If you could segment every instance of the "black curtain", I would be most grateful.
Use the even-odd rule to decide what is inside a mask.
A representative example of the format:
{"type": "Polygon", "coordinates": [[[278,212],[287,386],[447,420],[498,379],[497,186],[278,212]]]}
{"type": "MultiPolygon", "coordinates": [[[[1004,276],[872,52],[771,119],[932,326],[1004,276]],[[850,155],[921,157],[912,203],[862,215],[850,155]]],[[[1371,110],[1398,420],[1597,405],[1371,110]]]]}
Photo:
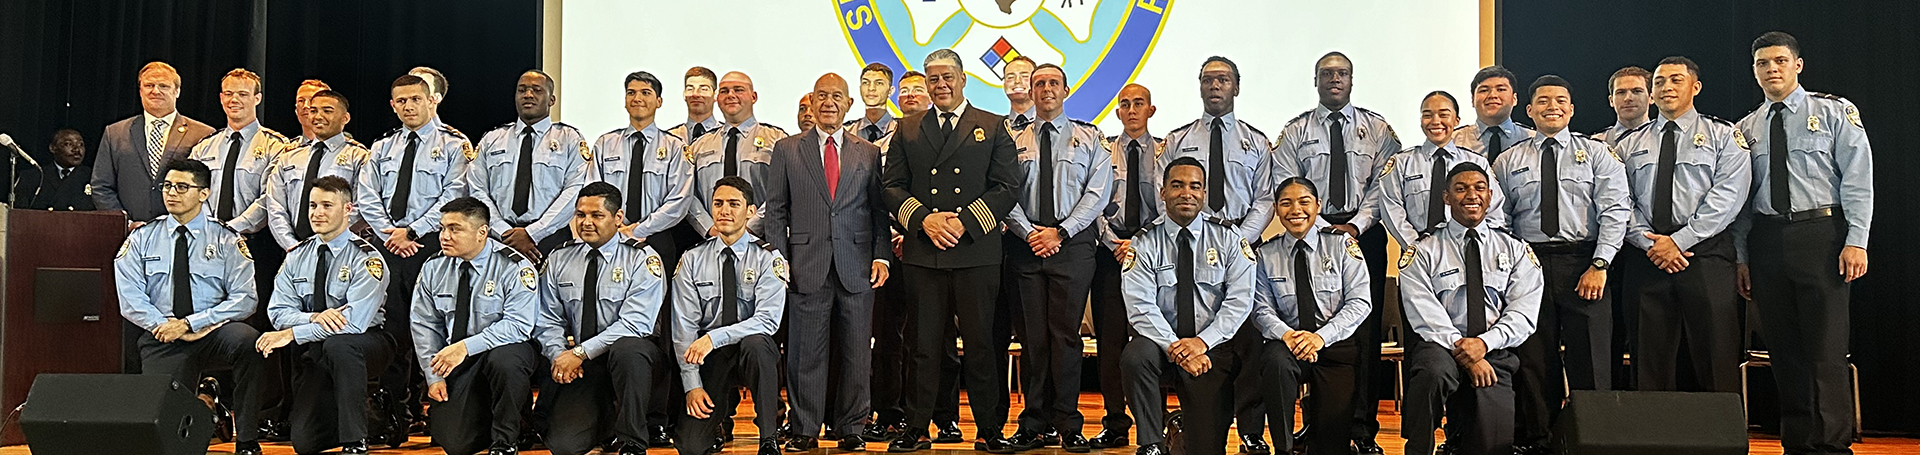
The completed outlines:
{"type": "MultiPolygon", "coordinates": [[[[1920,187],[1913,186],[1906,171],[1920,168],[1920,156],[1910,152],[1920,133],[1910,126],[1920,121],[1920,61],[1920,26],[1920,2],[1894,0],[1804,1],[1766,0],[1712,0],[1681,2],[1622,0],[1605,2],[1500,1],[1500,62],[1520,76],[1515,85],[1523,90],[1538,74],[1557,74],[1572,82],[1576,107],[1573,130],[1592,133],[1615,122],[1606,98],[1608,76],[1626,64],[1651,69],[1663,56],[1689,56],[1701,66],[1703,89],[1695,104],[1700,112],[1735,122],[1759,106],[1764,99],[1752,74],[1750,44],[1759,34],[1777,29],[1794,35],[1800,42],[1806,65],[1799,82],[1808,90],[1842,95],[1857,104],[1874,150],[1876,190],[1870,272],[1852,286],[1852,362],[1859,368],[1861,405],[1865,430],[1920,433],[1920,416],[1908,411],[1920,407],[1920,395],[1912,384],[1920,377],[1920,342],[1912,321],[1920,320],[1920,305],[1911,305],[1899,283],[1920,274],[1920,264],[1910,260],[1920,249],[1907,241],[1920,210],[1920,187]]],[[[1756,383],[1752,393],[1761,400],[1772,395],[1771,387],[1756,383]]],[[[1525,123],[1523,109],[1515,113],[1525,123]]]]}
{"type": "Polygon", "coordinates": [[[444,121],[477,142],[487,130],[514,120],[514,86],[521,71],[540,67],[540,24],[542,2],[535,0],[435,0],[401,1],[351,0],[347,1],[274,1],[268,11],[268,58],[262,116],[268,126],[290,136],[301,132],[291,113],[296,89],[303,79],[320,79],[350,99],[352,118],[345,130],[366,146],[400,124],[388,104],[391,82],[416,66],[431,66],[449,78],[449,94],[439,111],[444,121]]]}
{"type": "Polygon", "coordinates": [[[0,118],[0,132],[10,133],[22,148],[46,164],[51,133],[61,128],[75,128],[87,141],[90,163],[105,125],[141,113],[136,74],[145,63],[161,59],[178,69],[183,79],[178,107],[182,114],[218,128],[225,123],[217,99],[220,75],[233,68],[246,66],[246,39],[252,31],[253,0],[163,0],[141,1],[65,0],[8,0],[0,3],[0,67],[0,118]]]}

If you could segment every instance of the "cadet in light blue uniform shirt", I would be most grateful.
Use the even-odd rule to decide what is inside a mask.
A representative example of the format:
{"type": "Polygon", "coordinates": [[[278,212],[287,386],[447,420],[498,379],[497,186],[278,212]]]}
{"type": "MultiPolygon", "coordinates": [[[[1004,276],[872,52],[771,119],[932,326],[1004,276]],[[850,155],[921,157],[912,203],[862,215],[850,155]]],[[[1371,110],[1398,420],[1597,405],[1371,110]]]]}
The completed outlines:
{"type": "Polygon", "coordinates": [[[256,120],[237,130],[222,128],[196,145],[190,158],[206,163],[213,173],[214,179],[210,189],[212,196],[207,203],[217,220],[223,212],[229,216],[221,220],[244,234],[253,234],[267,227],[267,212],[261,197],[265,192],[265,186],[275,160],[294,146],[288,139],[276,132],[260,125],[256,120]],[[221,190],[229,173],[225,167],[231,153],[237,149],[238,153],[232,173],[233,200],[228,200],[221,190]]]}
{"type": "Polygon", "coordinates": [[[1697,112],[1692,101],[1701,89],[1697,64],[1684,57],[1668,57],[1656,68],[1652,89],[1661,115],[1629,133],[1614,147],[1624,158],[1634,204],[1626,242],[1645,252],[1654,267],[1635,267],[1645,279],[1634,279],[1638,312],[1634,362],[1639,390],[1679,391],[1680,368],[1689,368],[1705,389],[1692,391],[1738,392],[1740,381],[1738,367],[1741,345],[1732,235],[1724,235],[1746,203],[1752,176],[1751,158],[1732,124],[1697,112]],[[1679,365],[1680,350],[1688,352],[1692,365],[1679,365]]]}
{"type": "Polygon", "coordinates": [[[1449,171],[1447,201],[1453,216],[1447,227],[1418,242],[1402,256],[1399,281],[1403,306],[1414,337],[1408,351],[1406,387],[1405,453],[1432,454],[1434,425],[1441,420],[1443,407],[1448,411],[1449,444],[1456,453],[1512,453],[1515,408],[1512,376],[1519,362],[1512,350],[1533,335],[1543,285],[1541,269],[1528,245],[1508,233],[1492,228],[1483,221],[1491,209],[1491,187],[1495,185],[1477,164],[1465,163],[1449,171]],[[1471,399],[1472,406],[1456,407],[1443,404],[1471,399]]]}
{"type": "MultiPolygon", "coordinates": [[[[757,188],[764,186],[771,161],[773,144],[788,135],[785,131],[775,126],[758,122],[754,115],[753,104],[758,99],[751,80],[745,73],[729,72],[720,83],[718,93],[718,108],[726,118],[720,129],[689,144],[686,150],[687,159],[693,163],[693,182],[684,196],[698,202],[712,200],[711,192],[719,179],[738,175],[757,188]]],[[[707,236],[712,228],[713,217],[705,204],[684,204],[688,210],[687,217],[695,231],[707,236]]],[[[749,225],[750,229],[759,225],[757,217],[749,225]]],[[[748,201],[757,207],[765,201],[748,201]]]]}
{"type": "Polygon", "coordinates": [[[306,222],[308,189],[311,181],[324,176],[338,176],[352,182],[369,154],[366,148],[342,133],[349,119],[345,96],[327,89],[315,94],[309,105],[316,133],[321,139],[282,154],[274,165],[274,169],[267,179],[266,188],[262,197],[268,213],[268,223],[275,238],[283,249],[290,249],[299,242],[312,235],[311,227],[306,222]]]}
{"type": "Polygon", "coordinates": [[[714,115],[716,84],[719,78],[710,69],[699,66],[688,68],[683,77],[683,99],[686,105],[687,119],[681,124],[673,126],[665,130],[690,144],[707,134],[719,130],[721,125],[718,116],[714,115]]]}
{"type": "Polygon", "coordinates": [[[1501,66],[1495,65],[1477,71],[1471,84],[1473,105],[1476,111],[1476,122],[1472,125],[1464,125],[1454,130],[1453,143],[1484,155],[1490,163],[1507,148],[1520,141],[1531,138],[1537,133],[1531,128],[1512,121],[1512,111],[1516,104],[1513,83],[1516,78],[1512,72],[1501,66]]]}
{"type": "Polygon", "coordinates": [[[236,453],[258,455],[259,405],[257,384],[265,358],[253,349],[260,332],[242,321],[256,311],[255,274],[253,261],[242,236],[230,227],[210,218],[203,205],[210,194],[211,171],[201,161],[175,160],[164,165],[160,189],[167,214],[132,231],[114,259],[114,274],[121,316],[147,332],[137,336],[137,353],[143,373],[171,375],[179,384],[197,383],[203,368],[231,367],[234,373],[236,453]]]}
{"type": "Polygon", "coordinates": [[[538,318],[538,275],[531,261],[505,245],[488,237],[489,209],[474,197],[461,197],[441,206],[442,250],[426,262],[412,298],[411,324],[414,352],[428,384],[427,396],[437,401],[428,422],[434,442],[450,453],[469,453],[513,447],[519,443],[523,412],[531,401],[532,377],[539,366],[539,351],[530,334],[538,318]],[[488,422],[486,429],[474,426],[477,422],[488,422]]]}
{"type": "Polygon", "coordinates": [[[630,228],[625,234],[631,238],[648,239],[680,223],[689,210],[688,205],[698,205],[697,201],[688,198],[686,186],[692,181],[693,168],[685,153],[686,141],[673,133],[662,131],[654,121],[654,114],[661,101],[659,94],[660,82],[645,71],[628,74],[626,82],[627,109],[630,117],[628,126],[605,133],[595,140],[592,147],[592,180],[609,183],[623,195],[624,228],[630,228]]]}
{"type": "Polygon", "coordinates": [[[469,167],[468,178],[471,194],[489,207],[494,215],[490,227],[509,245],[518,248],[525,254],[549,252],[571,237],[566,228],[574,198],[589,178],[591,151],[581,134],[574,127],[552,121],[549,116],[552,105],[557,101],[557,82],[539,70],[530,70],[520,76],[516,92],[517,121],[488,132],[477,146],[477,155],[469,167]]]}
{"type": "Polygon", "coordinates": [[[1258,239],[1271,219],[1273,163],[1267,159],[1271,147],[1266,135],[1245,122],[1237,119],[1234,113],[1234,101],[1239,92],[1240,77],[1236,64],[1222,57],[1215,57],[1206,61],[1201,70],[1201,87],[1204,112],[1200,118],[1169,133],[1165,139],[1166,152],[1159,155],[1154,167],[1165,169],[1173,160],[1191,156],[1207,167],[1209,190],[1206,215],[1224,221],[1233,226],[1239,235],[1250,242],[1258,239]],[[1219,150],[1213,150],[1214,136],[1219,137],[1219,150]]]}
{"type": "MultiPolygon", "coordinates": [[[[1458,120],[1457,102],[1446,91],[1435,91],[1425,96],[1421,108],[1422,131],[1427,139],[1416,146],[1395,154],[1381,172],[1376,199],[1383,223],[1396,242],[1401,245],[1410,245],[1429,233],[1444,227],[1448,214],[1442,201],[1445,193],[1445,172],[1460,164],[1469,162],[1486,168],[1489,164],[1484,156],[1451,143],[1451,131],[1458,120]]],[[[1496,210],[1489,213],[1489,220],[1496,226],[1505,225],[1505,213],[1496,210]]],[[[1493,192],[1493,206],[1498,207],[1503,200],[1503,189],[1495,185],[1493,192]]]]}
{"type": "Polygon", "coordinates": [[[1352,336],[1372,310],[1369,272],[1358,240],[1330,228],[1319,218],[1320,204],[1315,186],[1309,178],[1293,177],[1280,182],[1274,210],[1287,232],[1258,246],[1252,319],[1263,336],[1261,386],[1276,452],[1290,453],[1294,450],[1293,419],[1302,381],[1315,384],[1305,418],[1308,423],[1307,450],[1312,455],[1346,455],[1354,412],[1354,366],[1360,361],[1358,343],[1352,336]]]}
{"type": "MultiPolygon", "coordinates": [[[[779,350],[772,337],[783,322],[789,277],[787,263],[777,248],[746,230],[747,222],[758,208],[749,201],[755,200],[754,187],[739,176],[721,178],[710,191],[715,235],[684,254],[673,281],[673,355],[678,361],[688,412],[680,421],[677,447],[681,455],[704,455],[723,427],[718,420],[732,414],[714,405],[730,406],[738,402],[729,399],[731,384],[745,385],[754,396],[778,397],[779,350]],[[705,388],[713,383],[720,398],[705,388]]],[[[759,429],[760,453],[779,452],[776,433],[779,399],[755,400],[755,425],[759,429]]]]}

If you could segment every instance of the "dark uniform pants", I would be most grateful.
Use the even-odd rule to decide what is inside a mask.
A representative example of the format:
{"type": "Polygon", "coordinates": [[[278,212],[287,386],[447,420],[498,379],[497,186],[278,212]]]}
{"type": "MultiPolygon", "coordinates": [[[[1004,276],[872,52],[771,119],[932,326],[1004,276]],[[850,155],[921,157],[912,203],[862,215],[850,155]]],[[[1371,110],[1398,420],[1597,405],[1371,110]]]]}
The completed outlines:
{"type": "Polygon", "coordinates": [[[1091,291],[1091,305],[1100,391],[1102,395],[1105,413],[1102,419],[1103,429],[1123,434],[1133,425],[1133,419],[1128,415],[1125,388],[1122,378],[1122,354],[1131,337],[1131,327],[1127,319],[1128,313],[1122,289],[1121,269],[1109,246],[1103,245],[1094,254],[1095,271],[1091,291]]]}
{"type": "Polygon", "coordinates": [[[1261,343],[1264,369],[1263,374],[1242,374],[1262,378],[1268,422],[1272,431],[1273,451],[1283,454],[1291,452],[1294,440],[1291,434],[1294,416],[1294,403],[1300,401],[1300,384],[1309,383],[1314,386],[1303,407],[1303,415],[1309,426],[1307,453],[1311,455],[1347,455],[1349,451],[1347,422],[1351,422],[1354,389],[1353,372],[1359,351],[1357,341],[1350,338],[1324,347],[1319,352],[1318,362],[1310,362],[1296,358],[1283,340],[1265,340],[1261,343]]]}
{"type": "Polygon", "coordinates": [[[1594,246],[1590,243],[1537,243],[1532,245],[1543,269],[1545,290],[1536,322],[1537,330],[1516,350],[1520,363],[1515,379],[1517,417],[1515,433],[1516,443],[1523,445],[1543,445],[1547,443],[1551,423],[1560,410],[1567,388],[1575,390],[1609,390],[1611,386],[1611,368],[1609,362],[1612,325],[1611,293],[1603,287],[1600,300],[1587,300],[1580,297],[1577,288],[1580,278],[1591,266],[1594,246]]]}
{"type": "Polygon", "coordinates": [[[545,441],[549,449],[556,455],[584,455],[611,435],[630,444],[645,444],[647,440],[646,417],[653,391],[652,382],[654,370],[678,365],[664,356],[653,342],[642,338],[626,337],[617,340],[600,357],[586,360],[582,365],[582,376],[567,384],[557,384],[542,393],[541,400],[553,403],[548,415],[550,419],[545,441]]]}
{"type": "MultiPolygon", "coordinates": [[[[653,392],[647,416],[647,424],[664,428],[674,425],[677,420],[672,417],[685,414],[684,395],[676,362],[672,361],[677,355],[673,344],[671,325],[664,322],[657,322],[654,335],[647,338],[656,344],[657,351],[665,355],[665,362],[653,370],[652,386],[653,392]]],[[[649,236],[647,243],[659,254],[664,265],[664,277],[674,277],[683,252],[700,242],[701,238],[688,223],[683,222],[662,232],[649,236]]],[[[673,321],[673,286],[668,285],[656,321],[669,321],[673,321]]]]}
{"type": "MultiPolygon", "coordinates": [[[[268,308],[271,301],[274,280],[284,261],[286,251],[280,247],[268,228],[262,227],[261,231],[243,236],[256,265],[255,270],[257,305],[254,313],[244,321],[262,333],[275,330],[270,320],[268,308]]],[[[281,349],[267,357],[262,368],[256,394],[261,404],[260,417],[267,422],[284,422],[290,416],[288,394],[294,387],[294,362],[287,359],[292,351],[281,349]]]]}
{"type": "Polygon", "coordinates": [[[871,339],[874,290],[870,286],[864,289],[845,289],[837,271],[829,268],[823,287],[808,294],[789,293],[789,319],[785,325],[789,329],[787,375],[793,427],[797,435],[818,437],[823,423],[831,426],[838,434],[848,436],[857,435],[864,431],[867,417],[871,412],[869,385],[872,350],[871,339]]]}
{"type": "MultiPolygon", "coordinates": [[[[416,241],[421,246],[413,256],[403,258],[387,250],[384,239],[369,239],[381,252],[392,276],[389,280],[383,310],[388,323],[384,324],[384,329],[393,342],[393,351],[409,358],[414,351],[409,322],[414,291],[421,268],[427,259],[439,253],[441,248],[438,231],[421,236],[416,241]]],[[[396,419],[392,425],[405,426],[425,418],[421,413],[425,389],[424,378],[416,362],[389,362],[381,376],[381,386],[387,393],[390,403],[382,403],[396,419]]]]}
{"type": "Polygon", "coordinates": [[[429,425],[433,441],[451,455],[462,455],[485,451],[492,447],[506,447],[518,444],[526,410],[531,399],[533,376],[543,360],[533,342],[525,341],[496,347],[476,354],[472,354],[446,378],[448,401],[434,404],[429,409],[429,425]]]}
{"type": "MultiPolygon", "coordinates": [[[[1656,268],[1642,269],[1643,279],[1637,280],[1638,306],[1638,336],[1634,361],[1640,391],[1703,391],[1737,393],[1740,387],[1739,360],[1741,338],[1731,234],[1723,233],[1700,242],[1693,248],[1689,267],[1679,273],[1669,274],[1656,268]],[[1698,384],[1683,390],[1681,356],[1683,350],[1692,362],[1686,368],[1698,384]]],[[[1645,254],[1635,248],[1630,254],[1645,254]]]]}
{"type": "MultiPolygon", "coordinates": [[[[902,269],[902,276],[914,301],[911,325],[907,336],[911,341],[907,366],[909,377],[904,407],[909,431],[925,431],[933,415],[933,406],[941,381],[936,377],[928,377],[941,370],[938,357],[953,342],[947,327],[954,323],[965,345],[982,347],[998,345],[993,338],[993,324],[1000,307],[994,300],[999,291],[1001,265],[993,265],[954,269],[936,269],[906,264],[902,269]]],[[[1007,355],[1005,349],[966,349],[963,358],[965,382],[969,391],[969,401],[978,436],[1001,436],[1006,422],[1008,401],[1003,370],[1007,355]]]]}
{"type": "Polygon", "coordinates": [[[712,442],[719,439],[722,420],[730,418],[720,407],[727,406],[714,391],[733,391],[740,385],[746,385],[752,395],[755,414],[754,420],[762,444],[771,444],[775,441],[780,404],[777,377],[780,350],[770,335],[754,334],[742,338],[735,344],[712,350],[699,368],[703,386],[717,406],[706,419],[694,418],[682,409],[681,422],[677,427],[676,448],[681,455],[705,455],[712,442]]]}
{"type": "Polygon", "coordinates": [[[338,334],[300,347],[306,352],[299,355],[300,371],[296,378],[289,419],[292,425],[292,442],[296,453],[315,453],[368,438],[368,380],[382,372],[392,360],[395,351],[385,332],[376,330],[357,334],[338,334]]]}
{"type": "Polygon", "coordinates": [[[1241,349],[1232,342],[1211,348],[1206,354],[1212,362],[1212,369],[1198,376],[1191,375],[1170,360],[1165,350],[1149,338],[1137,337],[1129,342],[1122,355],[1124,378],[1137,422],[1138,443],[1142,446],[1164,442],[1166,400],[1161,388],[1162,383],[1171,383],[1180,401],[1183,419],[1182,436],[1185,451],[1175,450],[1186,455],[1220,455],[1225,453],[1226,433],[1230,422],[1232,401],[1231,385],[1241,365],[1237,356],[1241,349]]]}
{"type": "Polygon", "coordinates": [[[1847,227],[1841,215],[1790,223],[1769,217],[1757,218],[1749,237],[1751,294],[1759,310],[1780,396],[1782,446],[1791,453],[1826,454],[1850,453],[1853,407],[1848,368],[1850,286],[1839,273],[1838,256],[1843,248],[1847,227]]]}
{"type": "MultiPolygon", "coordinates": [[[[1358,244],[1362,249],[1370,279],[1370,295],[1373,308],[1350,338],[1356,339],[1359,353],[1354,369],[1355,393],[1350,437],[1357,440],[1373,441],[1379,432],[1380,424],[1378,419],[1379,403],[1373,384],[1373,371],[1380,362],[1383,338],[1382,319],[1386,312],[1383,306],[1386,302],[1385,289],[1388,259],[1386,250],[1388,239],[1385,226],[1376,225],[1356,238],[1358,244]]],[[[1342,224],[1351,220],[1353,214],[1330,214],[1325,216],[1330,224],[1342,224]]],[[[1416,337],[1403,335],[1402,345],[1416,337]]]]}
{"type": "Polygon", "coordinates": [[[1063,436],[1082,434],[1085,419],[1077,407],[1081,381],[1083,343],[1079,329],[1084,318],[1095,267],[1097,232],[1093,229],[1083,229],[1080,233],[1066,240],[1055,255],[1044,258],[1034,255],[1029,248],[1010,257],[1022,303],[1023,351],[1026,409],[1018,416],[1021,430],[1040,431],[1051,427],[1063,436]]]}
{"type": "MultiPolygon", "coordinates": [[[[875,291],[873,323],[871,406],[875,412],[874,425],[903,424],[906,420],[903,395],[907,388],[908,371],[905,367],[911,348],[906,333],[915,304],[909,295],[902,268],[896,267],[888,284],[875,291]]],[[[939,381],[932,419],[939,422],[958,422],[958,394],[961,363],[957,348],[951,343],[945,343],[938,354],[940,361],[939,381]]],[[[958,337],[955,325],[950,321],[944,338],[950,341],[958,337]]]]}
{"type": "Polygon", "coordinates": [[[198,340],[162,343],[151,334],[143,331],[138,341],[142,370],[145,374],[169,375],[176,382],[186,387],[193,387],[204,372],[210,370],[231,369],[233,373],[234,424],[239,442],[258,442],[260,400],[258,396],[258,387],[265,361],[254,348],[260,333],[250,325],[238,322],[228,322],[198,340]]]}
{"type": "Polygon", "coordinates": [[[1514,407],[1513,375],[1518,365],[1518,357],[1508,350],[1489,350],[1483,358],[1494,367],[1498,381],[1493,387],[1472,387],[1470,373],[1453,360],[1451,348],[1423,340],[1415,340],[1408,352],[1408,367],[1402,436],[1407,442],[1403,453],[1422,455],[1433,454],[1434,431],[1442,416],[1448,417],[1448,444],[1457,455],[1512,454],[1514,407]]]}

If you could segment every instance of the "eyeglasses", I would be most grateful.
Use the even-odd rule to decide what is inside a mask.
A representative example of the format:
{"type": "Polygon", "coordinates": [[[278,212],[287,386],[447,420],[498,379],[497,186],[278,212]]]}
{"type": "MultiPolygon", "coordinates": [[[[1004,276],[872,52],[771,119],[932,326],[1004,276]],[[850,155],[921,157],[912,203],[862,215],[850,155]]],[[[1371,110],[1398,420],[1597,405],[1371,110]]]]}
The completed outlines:
{"type": "Polygon", "coordinates": [[[185,183],[163,182],[158,185],[160,190],[171,193],[178,194],[187,192],[194,189],[207,188],[206,186],[198,186],[185,183]]]}

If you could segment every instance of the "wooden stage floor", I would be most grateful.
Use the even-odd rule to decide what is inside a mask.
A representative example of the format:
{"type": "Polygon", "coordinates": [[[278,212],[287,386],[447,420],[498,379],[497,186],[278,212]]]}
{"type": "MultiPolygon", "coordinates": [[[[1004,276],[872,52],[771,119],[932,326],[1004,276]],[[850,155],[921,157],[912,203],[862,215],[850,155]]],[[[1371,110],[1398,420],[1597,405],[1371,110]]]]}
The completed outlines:
{"type": "MultiPolygon", "coordinates": [[[[1867,437],[1864,443],[1854,444],[1853,449],[1857,455],[1920,454],[1920,439],[1867,437]]],[[[1389,455],[1402,455],[1402,442],[1398,436],[1401,419],[1394,411],[1392,401],[1382,401],[1380,411],[1381,434],[1377,440],[1389,455]]],[[[442,454],[438,447],[430,446],[426,437],[415,436],[410,443],[398,449],[376,449],[374,454],[412,455],[442,454]]],[[[1099,416],[1104,414],[1099,405],[1100,396],[1096,393],[1082,393],[1079,407],[1087,417],[1089,437],[1098,431],[1099,416]]],[[[1778,439],[1772,436],[1755,434],[1750,437],[1750,453],[1766,455],[1782,454],[1778,439]]],[[[736,434],[754,434],[752,409],[749,398],[736,415],[736,434]]],[[[725,455],[751,455],[757,452],[756,438],[742,436],[725,448],[725,455]]],[[[937,444],[927,455],[944,455],[975,454],[970,441],[959,444],[937,444]]],[[[265,445],[265,455],[294,455],[291,446],[282,443],[265,445]]],[[[974,436],[972,423],[962,395],[962,426],[969,438],[974,436]]],[[[31,452],[25,446],[0,447],[0,455],[27,455],[31,452]]],[[[233,444],[218,444],[211,447],[209,453],[224,454],[233,451],[233,444]]],[[[1094,452],[1107,455],[1132,455],[1134,447],[1094,452]]],[[[1066,455],[1055,447],[1025,453],[1039,455],[1066,455]]],[[[676,455],[674,448],[651,449],[648,455],[676,455]]],[[[885,445],[869,443],[869,453],[885,454],[885,445]]],[[[1238,437],[1229,431],[1230,453],[1237,451],[1238,437]]],[[[1024,407],[1017,398],[1011,405],[1010,415],[1016,415],[1024,407]]],[[[823,448],[810,452],[817,455],[842,452],[835,449],[823,448]]],[[[547,455],[545,449],[521,452],[531,455],[547,455]]],[[[1014,429],[1010,423],[1007,431],[1014,429]]]]}

